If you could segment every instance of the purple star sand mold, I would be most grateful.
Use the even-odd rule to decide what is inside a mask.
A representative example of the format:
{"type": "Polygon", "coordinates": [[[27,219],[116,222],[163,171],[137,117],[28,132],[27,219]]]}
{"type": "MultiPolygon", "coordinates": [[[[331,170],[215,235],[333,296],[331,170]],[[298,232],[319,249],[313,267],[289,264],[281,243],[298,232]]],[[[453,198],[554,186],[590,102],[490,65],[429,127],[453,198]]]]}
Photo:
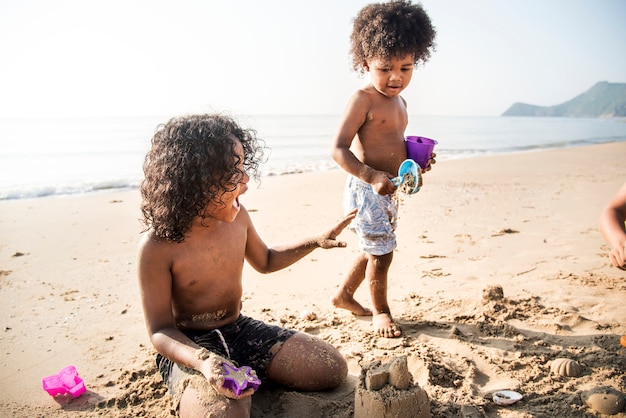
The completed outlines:
{"type": "Polygon", "coordinates": [[[231,389],[238,396],[248,388],[252,388],[256,391],[261,383],[260,379],[252,374],[252,370],[249,366],[235,367],[228,363],[223,362],[222,366],[224,374],[224,382],[223,387],[231,389]]]}

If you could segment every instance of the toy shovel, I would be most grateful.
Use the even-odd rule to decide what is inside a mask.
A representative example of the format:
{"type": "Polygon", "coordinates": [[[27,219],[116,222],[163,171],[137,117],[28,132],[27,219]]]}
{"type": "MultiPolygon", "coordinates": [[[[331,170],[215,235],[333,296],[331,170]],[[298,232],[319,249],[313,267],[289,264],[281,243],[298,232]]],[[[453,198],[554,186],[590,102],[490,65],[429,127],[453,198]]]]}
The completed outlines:
{"type": "Polygon", "coordinates": [[[408,194],[413,194],[418,192],[421,187],[421,175],[418,164],[411,159],[406,159],[401,164],[398,171],[398,176],[391,179],[391,182],[402,192],[408,194]]]}

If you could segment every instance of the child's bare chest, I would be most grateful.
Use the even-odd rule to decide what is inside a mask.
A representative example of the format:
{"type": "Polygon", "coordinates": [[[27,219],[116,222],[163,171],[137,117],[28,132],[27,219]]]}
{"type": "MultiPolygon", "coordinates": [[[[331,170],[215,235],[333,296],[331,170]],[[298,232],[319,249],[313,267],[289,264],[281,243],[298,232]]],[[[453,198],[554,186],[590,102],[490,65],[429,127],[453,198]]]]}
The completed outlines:
{"type": "Polygon", "coordinates": [[[192,237],[184,243],[185,247],[181,247],[174,258],[172,269],[173,276],[179,285],[185,286],[188,281],[209,282],[222,279],[226,277],[237,277],[241,275],[245,256],[246,230],[230,224],[227,229],[192,237]]]}

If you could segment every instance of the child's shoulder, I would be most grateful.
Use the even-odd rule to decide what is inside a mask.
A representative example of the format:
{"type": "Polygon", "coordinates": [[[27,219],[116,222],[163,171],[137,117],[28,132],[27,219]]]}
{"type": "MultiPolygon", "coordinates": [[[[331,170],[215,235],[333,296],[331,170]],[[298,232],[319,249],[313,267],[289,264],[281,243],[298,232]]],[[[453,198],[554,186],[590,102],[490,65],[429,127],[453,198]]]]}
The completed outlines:
{"type": "Polygon", "coordinates": [[[369,97],[367,98],[375,97],[378,93],[378,92],[371,83],[357,90],[354,94],[355,96],[358,95],[364,97],[369,97]]]}
{"type": "Polygon", "coordinates": [[[166,241],[158,237],[155,232],[154,229],[150,228],[142,233],[140,237],[139,244],[139,249],[143,252],[150,251],[154,250],[154,248],[162,246],[166,241]]]}
{"type": "Polygon", "coordinates": [[[393,102],[397,102],[400,106],[406,107],[406,101],[402,96],[388,97],[382,94],[371,85],[368,85],[358,90],[352,95],[351,99],[352,105],[356,104],[362,107],[370,108],[380,106],[393,106],[393,102]]]}
{"type": "Polygon", "coordinates": [[[144,256],[151,257],[157,256],[161,257],[165,257],[165,254],[169,254],[176,249],[176,242],[158,236],[154,230],[155,229],[149,229],[142,233],[139,242],[138,249],[140,254],[144,256]]]}
{"type": "Polygon", "coordinates": [[[369,85],[359,89],[353,93],[350,100],[354,106],[354,104],[367,107],[376,102],[378,93],[371,85],[369,85]]]}

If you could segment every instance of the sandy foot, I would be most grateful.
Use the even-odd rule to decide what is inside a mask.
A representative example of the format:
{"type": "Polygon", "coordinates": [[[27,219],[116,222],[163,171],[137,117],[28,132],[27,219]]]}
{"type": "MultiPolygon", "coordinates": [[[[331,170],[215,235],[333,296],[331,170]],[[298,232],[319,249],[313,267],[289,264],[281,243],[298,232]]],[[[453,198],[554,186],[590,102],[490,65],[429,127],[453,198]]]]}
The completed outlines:
{"type": "Polygon", "coordinates": [[[358,316],[371,316],[373,315],[372,311],[368,308],[364,307],[358,302],[353,298],[347,298],[342,295],[336,295],[332,300],[332,304],[337,308],[345,309],[358,316]]]}
{"type": "Polygon", "coordinates": [[[377,335],[388,338],[395,338],[400,336],[401,332],[397,325],[393,321],[390,314],[386,313],[380,313],[375,315],[374,315],[372,320],[375,331],[377,335]]]}

